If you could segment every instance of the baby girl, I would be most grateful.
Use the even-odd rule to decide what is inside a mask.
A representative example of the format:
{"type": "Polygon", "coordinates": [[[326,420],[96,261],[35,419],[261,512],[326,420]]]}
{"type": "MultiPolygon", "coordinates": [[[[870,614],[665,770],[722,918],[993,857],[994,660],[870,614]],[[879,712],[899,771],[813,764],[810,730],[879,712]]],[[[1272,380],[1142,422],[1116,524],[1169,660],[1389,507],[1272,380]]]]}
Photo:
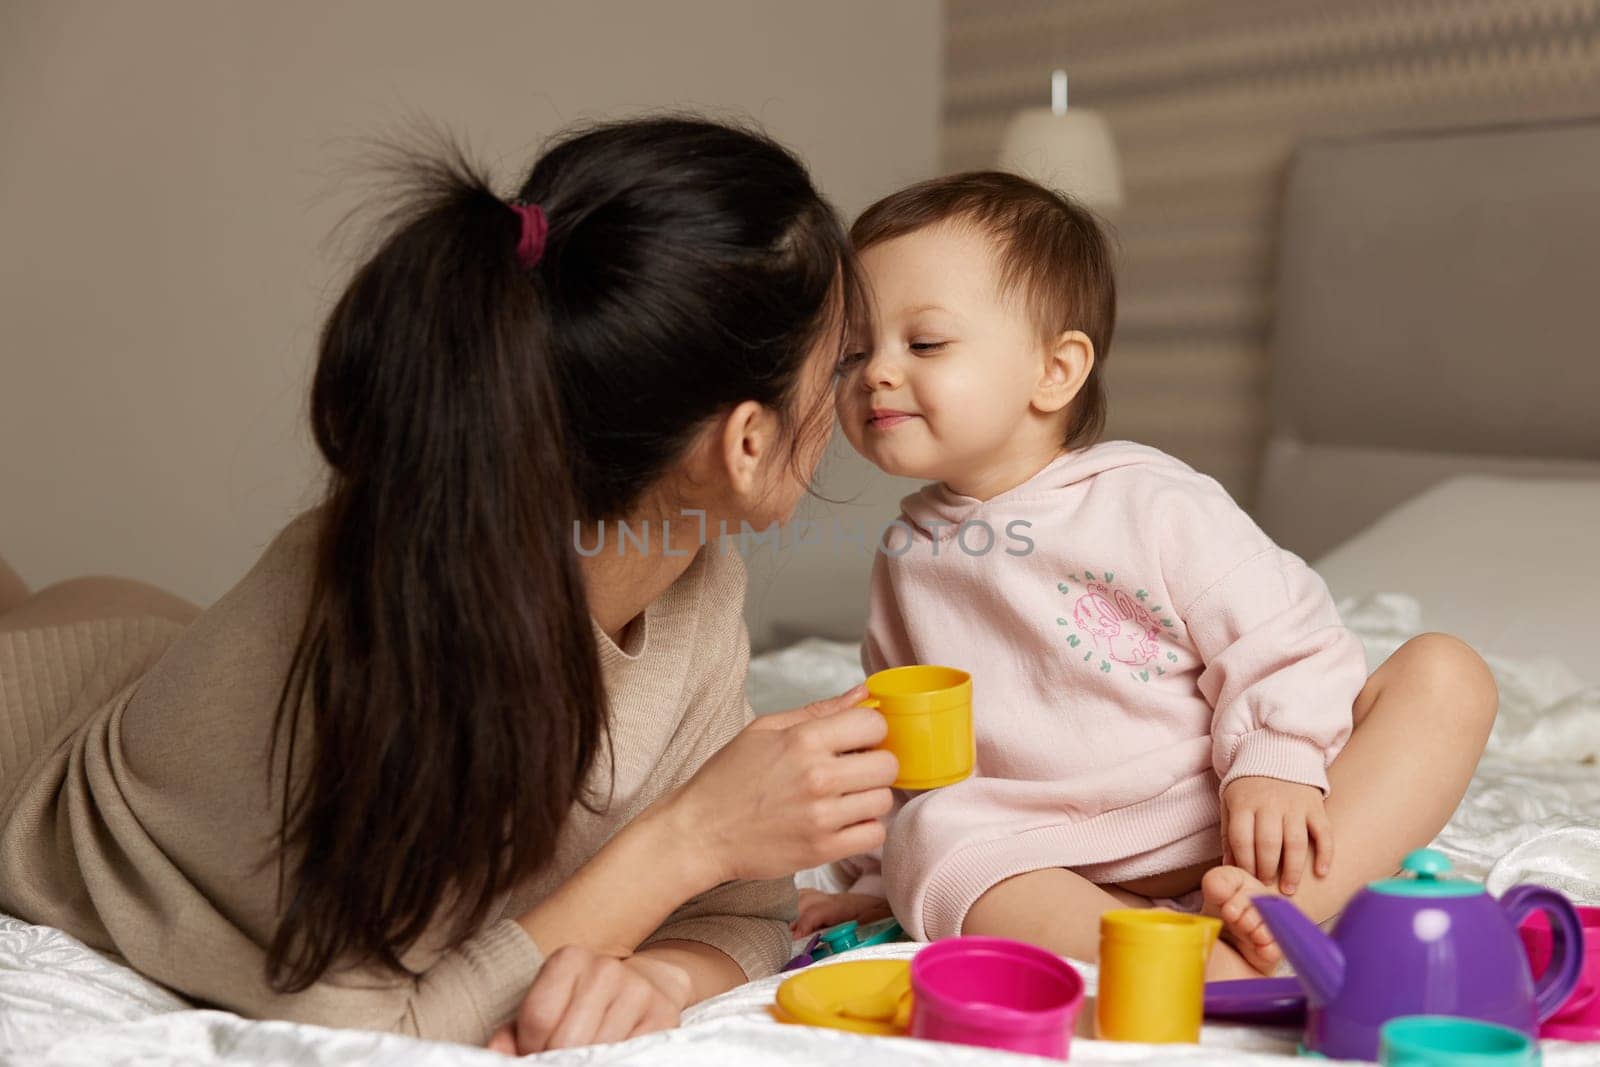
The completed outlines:
{"type": "Polygon", "coordinates": [[[1070,200],[1010,174],[972,173],[926,182],[879,201],[856,222],[853,235],[874,294],[875,321],[838,368],[837,411],[852,446],[885,471],[934,482],[906,500],[875,561],[863,665],[868,672],[917,662],[957,667],[972,673],[978,761],[971,779],[903,801],[880,856],[850,860],[846,894],[804,893],[796,933],[892,910],[913,936],[929,939],[972,933],[1017,937],[1083,960],[1096,958],[1099,914],[1111,908],[1157,906],[1221,915],[1229,935],[1211,961],[1213,979],[1271,971],[1282,958],[1249,898],[1274,890],[1291,895],[1317,920],[1335,913],[1362,882],[1392,872],[1405,852],[1427,842],[1453,812],[1485,742],[1496,704],[1492,679],[1471,649],[1441,634],[1414,639],[1369,679],[1361,644],[1342,624],[1323,581],[1297,557],[1275,545],[1212,479],[1149,446],[1097,441],[1106,413],[1102,374],[1116,311],[1110,248],[1092,216],[1070,200]]]}

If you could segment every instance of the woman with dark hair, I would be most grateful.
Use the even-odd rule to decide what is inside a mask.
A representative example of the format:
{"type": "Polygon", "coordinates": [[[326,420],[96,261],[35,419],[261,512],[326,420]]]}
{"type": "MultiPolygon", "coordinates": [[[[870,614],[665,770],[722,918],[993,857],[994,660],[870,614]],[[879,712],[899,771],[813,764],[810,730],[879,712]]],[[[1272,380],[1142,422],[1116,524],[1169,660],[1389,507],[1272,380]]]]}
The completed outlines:
{"type": "Polygon", "coordinates": [[[325,501],[287,526],[244,579],[204,614],[149,588],[89,579],[32,595],[0,564],[0,909],[62,929],[196,1001],[253,1016],[399,1031],[522,1052],[623,1038],[674,1023],[685,1005],[776,969],[788,953],[794,870],[874,848],[896,770],[878,713],[855,707],[862,690],[751,724],[744,686],[743,563],[705,531],[785,519],[806,487],[832,425],[831,379],[861,297],[845,233],[793,154],[755,133],[695,120],[668,119],[611,124],[563,138],[542,156],[509,204],[455,152],[409,164],[409,194],[325,323],[311,396],[311,428],[330,469],[325,501]]]}

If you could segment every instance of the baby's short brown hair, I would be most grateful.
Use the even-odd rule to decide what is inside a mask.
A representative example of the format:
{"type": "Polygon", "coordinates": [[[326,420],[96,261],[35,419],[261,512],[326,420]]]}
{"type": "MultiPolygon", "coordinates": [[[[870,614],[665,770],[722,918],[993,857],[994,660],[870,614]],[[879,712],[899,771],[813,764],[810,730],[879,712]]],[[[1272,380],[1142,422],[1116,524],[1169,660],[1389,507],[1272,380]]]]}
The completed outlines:
{"type": "Polygon", "coordinates": [[[1014,174],[995,171],[974,171],[925,181],[885,197],[867,209],[853,224],[851,236],[857,251],[943,222],[969,223],[992,237],[998,246],[1002,293],[1020,292],[1044,342],[1051,343],[1067,330],[1081,330],[1093,343],[1095,362],[1073,405],[1064,442],[1069,448],[1092,443],[1104,429],[1105,401],[1101,370],[1108,355],[1115,320],[1116,296],[1110,244],[1094,215],[1074,200],[1014,174]]]}

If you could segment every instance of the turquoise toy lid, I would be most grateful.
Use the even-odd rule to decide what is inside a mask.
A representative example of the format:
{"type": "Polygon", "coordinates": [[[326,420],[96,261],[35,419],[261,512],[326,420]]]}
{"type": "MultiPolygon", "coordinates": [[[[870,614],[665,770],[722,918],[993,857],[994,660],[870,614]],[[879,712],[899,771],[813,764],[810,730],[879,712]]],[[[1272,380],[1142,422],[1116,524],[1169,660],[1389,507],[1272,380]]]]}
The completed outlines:
{"type": "Polygon", "coordinates": [[[824,930],[818,935],[823,946],[827,949],[826,955],[834,955],[856,948],[876,945],[897,940],[903,936],[903,931],[898,922],[891,918],[861,926],[853,919],[824,930]]]}
{"type": "Polygon", "coordinates": [[[823,943],[827,945],[832,953],[839,953],[858,946],[860,942],[856,935],[858,924],[854,919],[827,929],[821,932],[820,937],[823,943]]]}
{"type": "Polygon", "coordinates": [[[1424,898],[1449,898],[1482,895],[1487,892],[1481,884],[1461,879],[1445,877],[1451,869],[1450,860],[1440,852],[1430,849],[1412,851],[1402,862],[1402,869],[1414,877],[1395,877],[1371,883],[1368,888],[1375,892],[1390,895],[1424,898]]]}

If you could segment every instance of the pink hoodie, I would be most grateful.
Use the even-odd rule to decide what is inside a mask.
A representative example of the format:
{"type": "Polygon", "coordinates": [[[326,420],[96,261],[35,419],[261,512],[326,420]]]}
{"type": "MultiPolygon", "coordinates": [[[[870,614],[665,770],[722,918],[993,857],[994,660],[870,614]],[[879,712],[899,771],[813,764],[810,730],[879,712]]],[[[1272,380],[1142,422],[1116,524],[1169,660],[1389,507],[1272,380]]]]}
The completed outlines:
{"type": "MultiPolygon", "coordinates": [[[[909,933],[929,939],[959,934],[966,911],[991,885],[1025,871],[1066,866],[1103,885],[1178,869],[1220,856],[1219,789],[1238,776],[1263,776],[1328,788],[1326,770],[1351,733],[1353,702],[1367,678],[1363,647],[1341,623],[1324,582],[1297,557],[1275,546],[1216,482],[1153,448],[1126,442],[1108,442],[1061,456],[1023,484],[986,502],[958,495],[936,483],[903,500],[903,522],[875,559],[863,665],[868,672],[913,663],[947,664],[973,674],[978,763],[970,780],[911,798],[894,818],[884,850],[882,887],[909,933]]],[[[880,892],[871,857],[862,857],[856,892],[880,892]]]]}

